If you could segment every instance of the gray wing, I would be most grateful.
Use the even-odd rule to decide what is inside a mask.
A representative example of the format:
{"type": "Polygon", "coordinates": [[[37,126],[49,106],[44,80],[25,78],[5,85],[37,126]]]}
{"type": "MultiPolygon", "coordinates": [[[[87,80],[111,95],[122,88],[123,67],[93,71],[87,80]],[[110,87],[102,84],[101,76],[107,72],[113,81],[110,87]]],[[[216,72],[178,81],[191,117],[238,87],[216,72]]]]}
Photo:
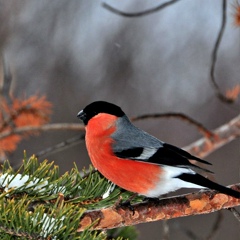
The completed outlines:
{"type": "MultiPolygon", "coordinates": [[[[189,167],[198,168],[197,166],[190,163],[188,159],[195,160],[205,164],[211,164],[198,158],[179,148],[169,144],[165,143],[132,125],[127,117],[118,120],[117,124],[119,124],[118,131],[113,134],[112,136],[114,140],[113,147],[114,154],[118,157],[124,159],[131,159],[155,164],[172,166],[185,167],[189,167]]],[[[207,172],[209,170],[203,169],[207,172]]]]}

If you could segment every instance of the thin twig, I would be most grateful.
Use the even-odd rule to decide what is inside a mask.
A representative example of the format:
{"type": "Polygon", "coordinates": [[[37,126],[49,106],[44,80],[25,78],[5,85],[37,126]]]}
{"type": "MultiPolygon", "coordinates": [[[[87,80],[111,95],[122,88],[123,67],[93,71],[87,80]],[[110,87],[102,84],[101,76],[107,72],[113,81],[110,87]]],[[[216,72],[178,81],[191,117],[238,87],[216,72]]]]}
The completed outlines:
{"type": "Polygon", "coordinates": [[[102,3],[102,7],[103,7],[112,12],[118,15],[126,17],[139,17],[148,15],[154,13],[163,9],[179,1],[180,0],[172,0],[167,2],[166,2],[158,6],[144,11],[133,13],[129,13],[121,11],[111,6],[104,2],[102,3]]]}
{"type": "Polygon", "coordinates": [[[136,121],[151,118],[177,118],[181,120],[185,121],[195,126],[205,137],[209,138],[214,137],[214,134],[200,123],[186,115],[182,113],[157,113],[153,114],[146,114],[138,116],[131,118],[132,121],[136,121]]]}
{"type": "Polygon", "coordinates": [[[200,236],[199,238],[191,229],[183,228],[181,229],[187,237],[193,240],[200,240],[200,236]]]}
{"type": "Polygon", "coordinates": [[[19,127],[12,130],[2,132],[1,134],[0,132],[0,139],[2,139],[14,134],[22,134],[28,132],[39,132],[52,131],[67,130],[71,130],[76,131],[74,130],[84,131],[85,127],[81,124],[69,123],[56,123],[54,124],[47,124],[40,126],[29,126],[19,127]]]}
{"type": "Polygon", "coordinates": [[[211,231],[207,237],[205,238],[208,240],[209,240],[213,239],[220,228],[221,222],[222,224],[223,216],[223,215],[221,211],[219,211],[216,219],[214,223],[211,231]]]}
{"type": "Polygon", "coordinates": [[[53,146],[47,148],[35,154],[35,155],[38,159],[40,157],[44,157],[46,156],[57,152],[62,151],[70,147],[72,147],[79,143],[80,142],[84,140],[84,136],[86,135],[79,135],[68,139],[65,141],[59,143],[53,146]]]}
{"type": "Polygon", "coordinates": [[[221,27],[218,34],[216,42],[215,42],[213,50],[211,59],[210,78],[214,88],[215,88],[216,94],[218,98],[222,101],[226,103],[233,103],[233,99],[229,98],[226,97],[221,91],[216,81],[215,76],[215,68],[217,59],[217,55],[220,44],[222,39],[226,24],[226,11],[227,5],[226,0],[222,0],[222,20],[221,27]]]}
{"type": "Polygon", "coordinates": [[[240,214],[236,209],[232,207],[233,208],[229,208],[229,209],[233,214],[238,221],[240,222],[240,214]]]}
{"type": "Polygon", "coordinates": [[[0,95],[2,95],[7,101],[9,104],[11,101],[11,100],[9,96],[10,96],[10,89],[12,80],[12,76],[9,65],[7,63],[4,55],[0,55],[2,56],[3,73],[3,84],[1,89],[0,90],[0,95]]]}
{"type": "Polygon", "coordinates": [[[164,220],[163,223],[163,235],[162,239],[165,240],[169,240],[170,238],[170,232],[169,227],[168,220],[164,220]]]}

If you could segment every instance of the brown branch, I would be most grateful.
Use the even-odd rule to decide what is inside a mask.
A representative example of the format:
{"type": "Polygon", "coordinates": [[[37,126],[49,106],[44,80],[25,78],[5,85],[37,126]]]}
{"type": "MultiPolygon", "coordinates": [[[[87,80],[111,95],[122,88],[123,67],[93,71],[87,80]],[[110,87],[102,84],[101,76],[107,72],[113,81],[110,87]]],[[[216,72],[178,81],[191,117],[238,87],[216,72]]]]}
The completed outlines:
{"type": "Polygon", "coordinates": [[[129,13],[121,11],[115,8],[114,8],[106,3],[102,3],[102,7],[103,7],[112,12],[118,15],[125,17],[139,17],[148,15],[154,13],[163,9],[179,1],[180,0],[173,0],[166,2],[158,6],[144,11],[133,13],[129,13]]]}
{"type": "Polygon", "coordinates": [[[131,118],[132,121],[136,121],[145,119],[154,118],[177,118],[195,126],[204,136],[208,138],[210,137],[214,137],[214,134],[200,123],[186,115],[182,113],[157,113],[153,114],[146,114],[138,116],[131,118]]]}
{"type": "MultiPolygon", "coordinates": [[[[212,190],[207,190],[190,194],[164,199],[160,199],[159,202],[147,202],[139,203],[134,205],[135,214],[127,207],[115,208],[117,207],[109,207],[104,209],[98,210],[88,211],[87,210],[80,221],[78,232],[82,231],[88,227],[96,221],[96,222],[92,227],[93,230],[100,230],[126,226],[142,223],[175,218],[202,214],[206,214],[224,209],[226,209],[240,205],[240,199],[233,198],[224,194],[218,193],[212,190]]],[[[236,185],[229,186],[236,190],[240,191],[240,184],[236,184],[236,185]]]]}
{"type": "Polygon", "coordinates": [[[12,130],[2,132],[1,134],[0,132],[0,139],[2,139],[14,134],[21,134],[29,132],[34,132],[32,131],[39,132],[51,131],[66,130],[77,130],[84,131],[85,127],[81,124],[69,123],[56,123],[54,124],[47,124],[40,126],[29,126],[19,127],[12,130]]]}
{"type": "Polygon", "coordinates": [[[217,97],[222,101],[226,103],[231,103],[235,102],[232,100],[234,99],[228,98],[223,94],[222,93],[216,81],[215,76],[215,68],[217,59],[217,55],[220,44],[220,43],[222,39],[226,24],[226,11],[227,5],[226,0],[222,0],[222,20],[221,27],[220,29],[213,49],[212,56],[210,72],[211,81],[216,92],[217,97]]]}
{"type": "Polygon", "coordinates": [[[202,138],[193,143],[186,147],[184,149],[192,154],[197,156],[201,158],[203,158],[215,151],[224,145],[234,140],[239,137],[240,137],[240,115],[239,115],[233,119],[229,122],[221,126],[213,131],[214,135],[216,136],[215,138],[210,140],[206,138],[202,138]]]}

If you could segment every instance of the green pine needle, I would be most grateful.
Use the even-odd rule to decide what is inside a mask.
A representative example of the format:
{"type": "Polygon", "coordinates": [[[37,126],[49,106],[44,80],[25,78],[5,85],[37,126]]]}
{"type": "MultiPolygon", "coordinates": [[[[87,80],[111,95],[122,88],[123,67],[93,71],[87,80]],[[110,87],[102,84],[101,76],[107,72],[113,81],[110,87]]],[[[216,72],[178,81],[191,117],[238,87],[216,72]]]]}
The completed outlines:
{"type": "MultiPolygon", "coordinates": [[[[87,210],[97,209],[113,205],[118,199],[121,194],[122,200],[127,200],[132,193],[126,192],[122,193],[120,188],[116,187],[106,198],[102,197],[107,190],[111,187],[111,183],[90,166],[89,170],[84,170],[81,174],[75,164],[71,171],[60,176],[59,171],[59,167],[46,160],[40,163],[34,155],[28,159],[25,152],[23,163],[19,169],[15,171],[8,161],[4,162],[0,176],[0,239],[58,239],[89,240],[93,239],[100,240],[107,239],[106,232],[92,231],[88,229],[81,233],[77,232],[82,214],[87,210]]],[[[134,231],[129,228],[122,228],[126,230],[118,230],[114,235],[116,239],[136,239],[134,231]]]]}

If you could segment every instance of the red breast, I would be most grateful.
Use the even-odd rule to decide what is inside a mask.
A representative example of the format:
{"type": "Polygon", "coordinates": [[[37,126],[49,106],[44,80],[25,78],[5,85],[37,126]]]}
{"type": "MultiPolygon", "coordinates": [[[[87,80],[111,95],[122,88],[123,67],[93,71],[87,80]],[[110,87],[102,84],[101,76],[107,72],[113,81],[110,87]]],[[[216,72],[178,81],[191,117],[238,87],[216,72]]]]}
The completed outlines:
{"type": "Polygon", "coordinates": [[[88,123],[86,127],[86,144],[90,158],[94,167],[98,169],[106,178],[110,180],[117,185],[127,190],[141,194],[147,193],[150,190],[154,188],[159,183],[161,172],[161,168],[157,165],[147,163],[134,160],[126,159],[122,159],[115,156],[112,150],[111,146],[114,140],[109,136],[116,131],[116,124],[117,117],[109,114],[102,113],[93,117],[88,123]]]}

